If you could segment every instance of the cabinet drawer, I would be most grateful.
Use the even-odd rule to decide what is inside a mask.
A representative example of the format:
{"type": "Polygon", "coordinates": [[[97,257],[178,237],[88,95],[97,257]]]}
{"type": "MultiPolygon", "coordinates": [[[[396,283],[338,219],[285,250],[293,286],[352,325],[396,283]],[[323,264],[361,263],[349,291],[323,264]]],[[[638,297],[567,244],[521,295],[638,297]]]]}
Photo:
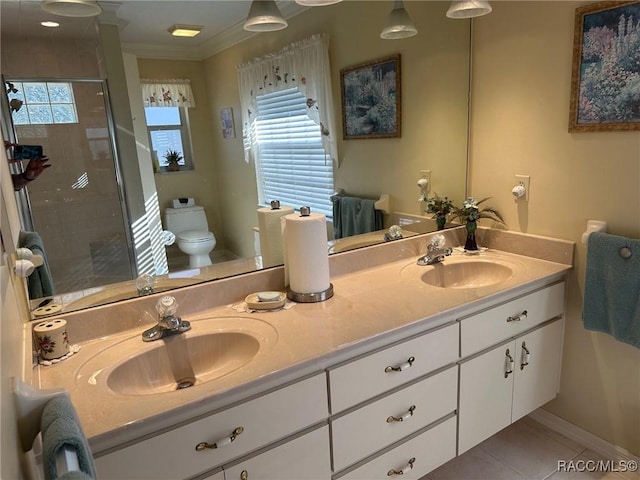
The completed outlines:
{"type": "Polygon", "coordinates": [[[100,479],[143,478],[184,478],[213,468],[250,451],[303,429],[327,417],[328,411],[326,389],[326,380],[323,373],[312,377],[231,408],[95,459],[100,479]],[[228,438],[239,426],[244,429],[232,442],[215,449],[196,450],[196,446],[202,442],[212,444],[228,438]]]}
{"type": "Polygon", "coordinates": [[[494,307],[490,309],[468,317],[461,320],[461,356],[466,357],[521,333],[535,326],[562,314],[564,307],[565,284],[562,282],[494,307]],[[522,314],[526,311],[526,315],[522,314]]]}
{"type": "Polygon", "coordinates": [[[332,431],[334,462],[334,470],[340,470],[361,460],[376,451],[385,447],[455,411],[457,406],[458,367],[453,366],[416,384],[412,385],[332,421],[332,431]],[[404,414],[404,419],[399,421],[404,414]]]}
{"type": "Polygon", "coordinates": [[[401,476],[402,479],[418,479],[455,457],[456,443],[456,418],[453,417],[368,462],[343,476],[337,478],[339,480],[385,480],[401,476]],[[399,474],[403,469],[407,469],[412,459],[412,468],[405,473],[399,474]]]}
{"type": "Polygon", "coordinates": [[[458,336],[459,328],[457,324],[452,324],[356,360],[330,370],[329,375],[331,406],[332,413],[336,413],[379,394],[452,363],[458,359],[458,336]],[[401,371],[386,368],[404,366],[401,371]],[[412,356],[414,360],[409,364],[409,360],[412,356]]]}
{"type": "Polygon", "coordinates": [[[310,480],[327,479],[331,478],[328,425],[313,431],[249,459],[242,461],[231,467],[224,467],[226,480],[241,480],[245,478],[249,480],[310,480]]]}

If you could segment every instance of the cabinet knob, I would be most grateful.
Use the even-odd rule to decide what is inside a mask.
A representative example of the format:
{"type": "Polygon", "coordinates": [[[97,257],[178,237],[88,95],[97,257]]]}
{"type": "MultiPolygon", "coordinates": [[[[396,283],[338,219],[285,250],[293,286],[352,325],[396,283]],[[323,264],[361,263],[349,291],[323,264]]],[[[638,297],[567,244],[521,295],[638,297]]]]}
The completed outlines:
{"type": "Polygon", "coordinates": [[[505,355],[506,355],[505,362],[505,369],[504,378],[508,378],[509,374],[513,373],[514,360],[510,353],[509,349],[507,349],[505,355]]]}
{"type": "Polygon", "coordinates": [[[527,310],[524,310],[521,314],[514,316],[510,316],[506,318],[507,323],[513,322],[517,322],[527,318],[528,313],[527,310]]]}
{"type": "Polygon", "coordinates": [[[397,417],[393,416],[389,416],[386,420],[387,423],[400,422],[402,422],[409,419],[413,414],[416,408],[413,404],[406,413],[401,416],[397,417]]]}
{"type": "Polygon", "coordinates": [[[522,349],[521,360],[520,369],[523,370],[525,366],[529,365],[529,362],[530,352],[526,346],[526,342],[522,342],[522,349]]]}
{"type": "Polygon", "coordinates": [[[247,470],[243,470],[240,475],[240,480],[248,480],[249,476],[247,470]]]}
{"type": "Polygon", "coordinates": [[[416,458],[415,460],[415,457],[409,460],[407,465],[403,468],[401,470],[397,470],[393,469],[388,471],[387,476],[403,475],[409,473],[413,468],[416,458]]]}
{"type": "Polygon", "coordinates": [[[212,444],[205,442],[201,442],[195,446],[196,451],[202,451],[206,449],[217,449],[230,444],[236,439],[238,435],[242,434],[244,430],[244,427],[240,426],[236,427],[230,435],[221,439],[217,441],[212,444]]]}
{"type": "Polygon", "coordinates": [[[400,365],[396,366],[387,366],[384,371],[387,373],[394,372],[398,372],[403,371],[411,367],[414,361],[415,361],[415,357],[411,356],[406,362],[400,365]]]}

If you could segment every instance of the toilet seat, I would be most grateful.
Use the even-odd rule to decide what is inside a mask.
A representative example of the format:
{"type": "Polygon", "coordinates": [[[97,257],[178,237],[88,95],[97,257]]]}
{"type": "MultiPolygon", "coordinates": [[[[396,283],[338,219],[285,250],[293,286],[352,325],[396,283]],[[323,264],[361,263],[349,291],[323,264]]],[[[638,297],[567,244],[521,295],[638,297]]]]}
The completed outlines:
{"type": "Polygon", "coordinates": [[[212,232],[193,230],[189,230],[191,231],[180,232],[177,236],[178,241],[190,243],[199,243],[212,240],[216,240],[212,232]]]}

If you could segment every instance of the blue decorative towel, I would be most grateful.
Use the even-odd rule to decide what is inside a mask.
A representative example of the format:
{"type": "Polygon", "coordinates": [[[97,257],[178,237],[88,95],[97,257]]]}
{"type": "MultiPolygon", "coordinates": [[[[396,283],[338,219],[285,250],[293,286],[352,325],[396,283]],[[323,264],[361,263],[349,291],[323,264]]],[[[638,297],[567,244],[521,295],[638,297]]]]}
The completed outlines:
{"type": "Polygon", "coordinates": [[[43,256],[43,265],[35,268],[34,272],[28,277],[28,291],[30,299],[40,298],[54,295],[53,281],[42,240],[39,234],[34,232],[21,231],[19,235],[19,246],[27,248],[34,254],[43,256]]]}
{"type": "Polygon", "coordinates": [[[64,395],[53,399],[48,402],[43,412],[41,425],[43,442],[43,451],[45,480],[55,480],[65,476],[63,471],[59,476],[56,460],[57,455],[64,446],[70,447],[76,454],[80,471],[91,479],[97,478],[96,467],[86,438],[77,419],[77,415],[71,401],[64,395]]]}
{"type": "Polygon", "coordinates": [[[620,236],[610,235],[598,232],[589,234],[586,267],[586,275],[583,308],[583,318],[585,329],[611,334],[618,340],[640,348],[640,240],[634,240],[620,236]],[[631,252],[631,258],[623,258],[620,251],[625,248],[631,252]]]}
{"type": "Polygon", "coordinates": [[[70,420],[79,424],[79,421],[76,410],[67,394],[64,394],[53,398],[47,402],[43,410],[40,421],[40,429],[43,434],[47,431],[49,426],[56,420],[60,418],[65,418],[70,420]]]}
{"type": "Polygon", "coordinates": [[[333,211],[334,237],[337,239],[380,230],[383,228],[383,223],[382,212],[375,209],[375,201],[353,197],[338,196],[333,199],[333,211]]]}

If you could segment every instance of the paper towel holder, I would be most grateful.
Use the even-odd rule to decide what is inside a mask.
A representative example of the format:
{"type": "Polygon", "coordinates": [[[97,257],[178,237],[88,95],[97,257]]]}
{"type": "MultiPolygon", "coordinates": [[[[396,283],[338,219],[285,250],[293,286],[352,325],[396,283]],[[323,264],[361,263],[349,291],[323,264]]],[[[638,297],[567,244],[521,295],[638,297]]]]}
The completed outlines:
{"type": "Polygon", "coordinates": [[[310,293],[299,293],[294,291],[290,289],[287,290],[287,298],[295,302],[300,303],[315,303],[325,301],[333,297],[334,292],[332,283],[330,283],[328,288],[322,292],[310,293]]]}

